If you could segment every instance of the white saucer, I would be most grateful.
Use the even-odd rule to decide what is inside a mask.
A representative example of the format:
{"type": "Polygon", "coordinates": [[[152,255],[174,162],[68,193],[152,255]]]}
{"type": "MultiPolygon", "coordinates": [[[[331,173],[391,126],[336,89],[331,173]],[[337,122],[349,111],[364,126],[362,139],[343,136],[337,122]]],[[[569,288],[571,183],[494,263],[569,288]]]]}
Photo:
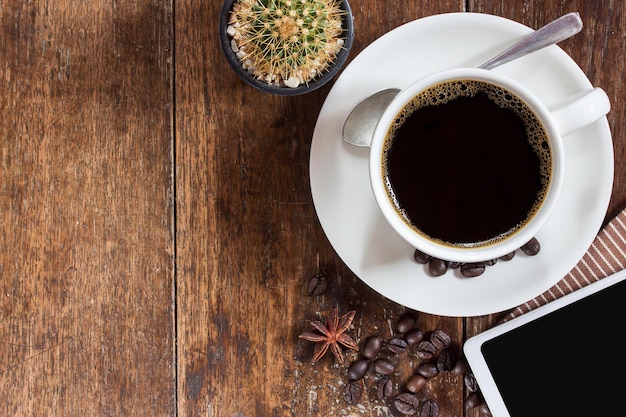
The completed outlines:
{"type": "MultiPolygon", "coordinates": [[[[337,80],[321,109],[312,139],[310,162],[310,175],[312,196],[321,225],[338,255],[359,278],[382,295],[409,308],[443,316],[479,316],[510,309],[544,292],[568,273],[586,252],[602,225],[612,190],[614,158],[610,129],[605,118],[566,137],[566,174],[560,201],[548,222],[536,237],[541,242],[541,251],[536,257],[528,257],[519,252],[511,262],[500,261],[479,277],[465,278],[452,271],[441,277],[430,277],[425,267],[413,261],[413,249],[398,236],[385,221],[374,200],[368,177],[368,150],[343,143],[341,132],[345,118],[360,100],[385,87],[404,87],[420,77],[435,71],[454,67],[479,65],[530,32],[530,28],[510,20],[490,15],[469,13],[453,13],[428,17],[408,23],[386,34],[371,44],[354,59],[337,80]]],[[[522,83],[549,106],[593,86],[578,66],[559,46],[552,46],[494,69],[522,83]]]]}

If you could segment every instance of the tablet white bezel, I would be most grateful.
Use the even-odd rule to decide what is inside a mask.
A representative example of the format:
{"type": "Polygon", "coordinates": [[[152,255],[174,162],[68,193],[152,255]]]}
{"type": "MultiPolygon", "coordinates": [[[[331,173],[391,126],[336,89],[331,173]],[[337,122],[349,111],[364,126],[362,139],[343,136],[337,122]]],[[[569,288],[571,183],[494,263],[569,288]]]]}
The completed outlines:
{"type": "Polygon", "coordinates": [[[484,357],[481,351],[482,345],[487,341],[533,321],[545,315],[555,311],[626,279],[626,269],[588,285],[523,315],[492,328],[468,339],[463,346],[464,355],[480,388],[482,394],[491,412],[494,417],[511,417],[484,357]]]}

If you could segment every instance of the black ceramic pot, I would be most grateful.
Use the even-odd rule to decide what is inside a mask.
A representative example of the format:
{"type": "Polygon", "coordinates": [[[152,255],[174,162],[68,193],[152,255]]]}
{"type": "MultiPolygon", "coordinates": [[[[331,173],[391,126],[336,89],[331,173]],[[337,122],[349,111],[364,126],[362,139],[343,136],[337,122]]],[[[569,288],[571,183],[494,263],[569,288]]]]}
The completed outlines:
{"type": "Polygon", "coordinates": [[[227,60],[236,73],[248,84],[260,90],[277,95],[291,96],[304,94],[320,88],[334,78],[344,65],[348,57],[353,42],[354,34],[354,27],[351,9],[347,0],[341,1],[341,6],[346,12],[343,18],[343,33],[344,45],[334,60],[323,73],[308,83],[294,88],[285,86],[271,85],[254,77],[253,75],[243,68],[235,53],[231,47],[231,38],[227,32],[228,23],[232,7],[236,0],[225,0],[221,10],[219,30],[220,30],[220,43],[227,60]]]}

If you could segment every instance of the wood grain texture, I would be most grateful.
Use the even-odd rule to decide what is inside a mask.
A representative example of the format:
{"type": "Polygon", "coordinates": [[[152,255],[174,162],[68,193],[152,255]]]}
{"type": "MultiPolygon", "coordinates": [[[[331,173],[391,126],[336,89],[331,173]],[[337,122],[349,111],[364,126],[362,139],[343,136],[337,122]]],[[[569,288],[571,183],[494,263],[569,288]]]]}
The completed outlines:
{"type": "Polygon", "coordinates": [[[33,2],[12,1],[0,3],[0,121],[0,208],[2,215],[0,242],[0,381],[0,414],[15,416],[100,416],[145,415],[174,415],[175,405],[173,315],[173,283],[172,124],[171,6],[164,2],[33,2]]]}
{"type": "MultiPolygon", "coordinates": [[[[350,406],[343,400],[346,366],[335,365],[330,354],[312,366],[313,344],[296,338],[310,327],[310,320],[323,319],[335,305],[342,311],[357,310],[353,335],[360,344],[369,335],[391,336],[392,324],[405,309],[383,298],[360,282],[340,261],[328,243],[316,219],[309,188],[308,159],[315,120],[329,87],[301,97],[275,97],[256,91],[239,80],[216,47],[219,4],[209,6],[190,2],[176,5],[177,124],[176,145],[177,165],[177,238],[179,345],[179,411],[180,415],[245,416],[369,415],[389,411],[388,404],[374,400],[374,377],[369,380],[366,394],[373,400],[350,406]],[[324,297],[310,297],[305,288],[310,276],[324,270],[332,282],[324,297]]],[[[423,15],[461,10],[461,2],[354,2],[352,2],[357,36],[351,58],[384,32],[423,15]]],[[[462,380],[457,377],[443,389],[434,382],[423,395],[441,391],[442,412],[451,415],[462,415],[462,380]]],[[[458,342],[462,337],[462,320],[423,315],[418,320],[423,329],[446,328],[458,342]]],[[[415,359],[405,358],[398,366],[395,393],[414,370],[415,359]]],[[[347,363],[358,356],[352,353],[347,363]]]]}
{"type": "MultiPolygon", "coordinates": [[[[1,416],[169,416],[240,417],[273,416],[400,416],[389,403],[376,399],[377,378],[371,373],[359,383],[365,394],[357,406],[343,401],[347,365],[360,354],[346,351],[346,364],[339,366],[329,354],[313,365],[313,344],[297,338],[315,319],[322,320],[335,306],[342,312],[356,310],[354,326],[349,332],[361,347],[368,336],[392,337],[398,317],[408,310],[376,293],[351,273],[331,247],[317,219],[309,187],[309,151],[317,115],[332,84],[302,97],[273,97],[245,85],[229,67],[218,44],[219,1],[77,1],[0,1],[0,376],[1,416]],[[331,282],[324,296],[310,296],[306,290],[309,277],[324,271],[331,282]]],[[[593,84],[605,88],[614,106],[608,118],[613,135],[616,164],[614,185],[607,220],[626,205],[625,93],[626,5],[621,0],[432,0],[412,1],[351,0],[356,34],[350,60],[381,35],[414,19],[440,13],[465,11],[497,14],[536,28],[569,11],[580,11],[585,26],[583,32],[559,45],[576,60],[593,84]]],[[[413,312],[424,332],[440,328],[452,335],[452,350],[459,355],[464,339],[497,323],[504,313],[481,317],[451,318],[413,312]]],[[[479,416],[477,410],[466,411],[462,376],[447,373],[431,380],[418,396],[438,400],[443,417],[479,416]]],[[[391,377],[395,396],[419,363],[414,351],[392,357],[398,367],[391,377]]]]}

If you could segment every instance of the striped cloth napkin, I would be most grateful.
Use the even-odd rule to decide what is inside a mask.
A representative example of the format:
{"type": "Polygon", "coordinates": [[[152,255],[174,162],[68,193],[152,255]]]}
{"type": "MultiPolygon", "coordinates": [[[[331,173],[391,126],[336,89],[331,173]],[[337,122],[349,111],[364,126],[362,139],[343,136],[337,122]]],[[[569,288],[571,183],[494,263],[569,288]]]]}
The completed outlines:
{"type": "Polygon", "coordinates": [[[504,317],[503,322],[514,318],[585,286],[626,268],[626,209],[625,209],[609,222],[599,233],[586,253],[574,268],[560,281],[544,293],[525,303],[515,308],[504,317]]]}

